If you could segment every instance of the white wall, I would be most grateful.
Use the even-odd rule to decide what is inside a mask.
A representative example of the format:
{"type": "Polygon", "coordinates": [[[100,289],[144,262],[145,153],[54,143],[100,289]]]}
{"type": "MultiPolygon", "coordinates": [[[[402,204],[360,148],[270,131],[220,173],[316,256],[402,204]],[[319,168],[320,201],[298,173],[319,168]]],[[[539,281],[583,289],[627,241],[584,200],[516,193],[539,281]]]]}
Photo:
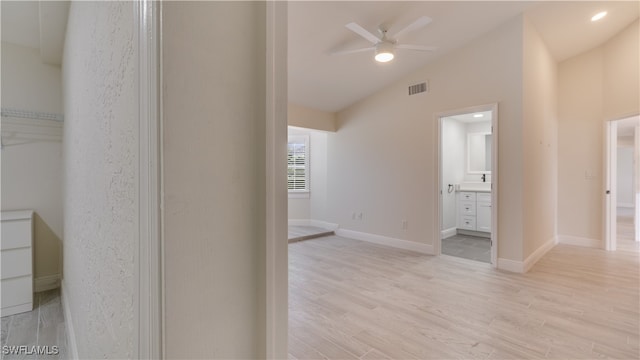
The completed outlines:
{"type": "Polygon", "coordinates": [[[435,210],[437,202],[436,153],[436,113],[499,101],[500,141],[500,190],[499,227],[500,239],[499,256],[520,261],[522,257],[522,125],[522,18],[515,18],[458,50],[338,113],[338,131],[328,138],[327,221],[340,224],[341,228],[369,233],[431,245],[435,244],[434,229],[438,229],[440,224],[435,223],[435,210]],[[406,85],[417,79],[429,79],[431,92],[409,97],[406,93],[406,85]],[[363,213],[363,220],[352,220],[351,215],[354,211],[363,213]],[[409,229],[402,231],[402,222],[406,218],[409,229]]]}
{"type": "MultiPolygon", "coordinates": [[[[63,235],[62,196],[62,147],[60,130],[63,125],[57,121],[2,117],[2,132],[4,147],[1,153],[2,210],[31,209],[35,210],[34,225],[35,278],[59,276],[62,270],[61,257],[61,239],[63,235]],[[31,134],[31,130],[46,136],[39,140],[31,134]]],[[[1,103],[3,108],[63,115],[61,67],[42,64],[38,49],[2,42],[1,63],[1,103]]]]}
{"type": "Polygon", "coordinates": [[[603,230],[603,193],[604,189],[603,158],[604,122],[640,113],[640,94],[638,88],[638,64],[640,60],[638,45],[640,41],[638,20],[603,45],[560,63],[558,68],[559,88],[558,161],[558,235],[575,237],[602,244],[603,230]]]}
{"type": "MultiPolygon", "coordinates": [[[[266,90],[266,4],[262,2],[164,2],[163,7],[163,91],[164,131],[163,146],[165,273],[165,355],[168,359],[201,358],[251,359],[266,357],[265,331],[266,305],[265,285],[266,183],[265,102],[266,90]]],[[[287,161],[283,152],[283,164],[287,161]]]]}
{"type": "Polygon", "coordinates": [[[50,113],[63,114],[63,102],[61,78],[61,67],[42,63],[39,50],[2,41],[2,107],[50,113]]]}
{"type": "Polygon", "coordinates": [[[523,164],[523,259],[526,259],[545,244],[554,243],[556,238],[557,204],[557,125],[557,65],[538,33],[525,17],[524,25],[523,68],[523,119],[522,138],[524,151],[522,160],[523,164]]]}
{"type": "Polygon", "coordinates": [[[305,128],[323,131],[336,132],[336,114],[309,108],[300,105],[289,103],[288,106],[288,125],[303,128],[305,128]]]}
{"type": "Polygon", "coordinates": [[[637,20],[603,45],[603,69],[605,76],[602,80],[604,89],[603,109],[605,120],[610,121],[633,115],[638,115],[640,111],[640,68],[640,60],[640,20],[637,20]]]}
{"type": "Polygon", "coordinates": [[[633,155],[634,147],[618,147],[617,152],[617,206],[634,207],[635,199],[633,176],[634,154],[633,155]]]}
{"type": "Polygon", "coordinates": [[[457,210],[456,197],[456,191],[448,192],[448,184],[456,185],[463,181],[464,175],[466,171],[465,154],[465,147],[467,134],[465,124],[451,118],[443,118],[442,123],[442,205],[443,209],[441,230],[447,230],[456,227],[457,210]]]}
{"type": "Polygon", "coordinates": [[[327,138],[328,134],[325,132],[288,126],[288,135],[309,135],[309,183],[310,189],[308,197],[290,196],[288,200],[288,219],[316,220],[323,219],[326,206],[327,154],[327,138]]]}
{"type": "Polygon", "coordinates": [[[130,2],[72,2],[70,9],[67,30],[63,69],[65,109],[64,150],[64,201],[65,221],[63,294],[70,318],[64,320],[72,322],[79,358],[107,358],[120,359],[137,357],[134,346],[137,334],[134,304],[136,271],[134,264],[138,242],[137,224],[138,212],[138,148],[136,66],[138,58],[136,54],[134,21],[135,5],[130,2]]]}

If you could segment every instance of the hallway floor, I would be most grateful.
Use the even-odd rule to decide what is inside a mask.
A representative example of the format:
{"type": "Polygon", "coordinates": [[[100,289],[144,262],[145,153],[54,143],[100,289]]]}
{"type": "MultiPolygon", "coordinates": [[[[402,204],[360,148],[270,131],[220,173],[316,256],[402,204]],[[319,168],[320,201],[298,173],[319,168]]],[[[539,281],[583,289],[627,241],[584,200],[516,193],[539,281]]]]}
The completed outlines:
{"type": "Polygon", "coordinates": [[[619,207],[617,210],[617,250],[623,251],[640,252],[640,242],[635,241],[634,236],[634,208],[623,208],[619,207]]]}
{"type": "Polygon", "coordinates": [[[49,355],[38,355],[12,354],[4,355],[4,351],[0,351],[0,360],[21,359],[67,359],[67,342],[64,318],[61,302],[60,289],[54,289],[34,294],[34,310],[1,318],[1,330],[0,345],[15,346],[28,346],[27,350],[33,352],[32,346],[40,346],[39,351],[49,352],[49,355]],[[56,351],[52,346],[57,346],[58,354],[51,354],[56,351]]]}

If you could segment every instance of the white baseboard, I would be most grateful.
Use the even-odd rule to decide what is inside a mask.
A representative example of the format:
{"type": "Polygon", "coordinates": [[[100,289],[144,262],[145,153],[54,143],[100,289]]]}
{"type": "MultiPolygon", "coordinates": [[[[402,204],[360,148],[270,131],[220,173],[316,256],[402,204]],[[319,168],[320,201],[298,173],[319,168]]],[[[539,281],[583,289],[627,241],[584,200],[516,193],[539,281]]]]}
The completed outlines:
{"type": "Polygon", "coordinates": [[[434,250],[432,245],[410,241],[398,239],[367,233],[343,229],[336,229],[336,235],[348,238],[365,241],[391,247],[413,251],[425,254],[434,255],[434,250]]]}
{"type": "Polygon", "coordinates": [[[498,258],[498,261],[497,268],[503,270],[518,273],[524,273],[524,263],[521,261],[509,260],[511,259],[498,258]]]}
{"type": "Polygon", "coordinates": [[[336,230],[338,229],[339,225],[337,224],[316,220],[310,219],[309,221],[309,225],[335,231],[336,230]]]}
{"type": "Polygon", "coordinates": [[[457,233],[463,235],[468,235],[472,236],[481,237],[489,239],[491,238],[491,233],[487,232],[475,231],[473,230],[457,229],[457,233]]]}
{"type": "Polygon", "coordinates": [[[603,248],[603,241],[596,239],[587,238],[565,235],[558,235],[558,243],[562,244],[587,247],[596,248],[603,248]]]}
{"type": "Polygon", "coordinates": [[[62,280],[61,285],[61,294],[63,310],[65,320],[65,324],[67,341],[67,355],[69,358],[74,360],[79,359],[77,343],[71,315],[70,305],[68,300],[68,296],[65,285],[64,280],[62,280]]]}
{"type": "Polygon", "coordinates": [[[291,226],[310,226],[310,220],[308,219],[289,219],[288,221],[288,225],[291,226]]]}
{"type": "Polygon", "coordinates": [[[54,289],[60,287],[60,281],[61,277],[60,274],[53,274],[55,275],[42,276],[34,279],[34,292],[40,292],[49,290],[54,289]]]}
{"type": "Polygon", "coordinates": [[[618,202],[617,205],[617,207],[630,208],[634,208],[634,204],[632,203],[622,203],[618,202]]]}
{"type": "Polygon", "coordinates": [[[338,224],[331,223],[323,221],[310,219],[288,219],[288,226],[313,226],[335,231],[339,226],[338,224]]]}
{"type": "Polygon", "coordinates": [[[498,259],[498,269],[518,273],[526,273],[550,250],[558,243],[558,238],[555,237],[550,239],[542,245],[537,249],[523,261],[519,261],[501,258],[498,259]]]}
{"type": "Polygon", "coordinates": [[[542,245],[526,258],[523,265],[523,269],[525,273],[529,271],[542,257],[558,243],[558,239],[554,237],[550,239],[542,245]]]}
{"type": "Polygon", "coordinates": [[[457,233],[457,228],[455,227],[451,227],[453,228],[446,229],[441,231],[441,239],[445,239],[456,235],[457,233]]]}

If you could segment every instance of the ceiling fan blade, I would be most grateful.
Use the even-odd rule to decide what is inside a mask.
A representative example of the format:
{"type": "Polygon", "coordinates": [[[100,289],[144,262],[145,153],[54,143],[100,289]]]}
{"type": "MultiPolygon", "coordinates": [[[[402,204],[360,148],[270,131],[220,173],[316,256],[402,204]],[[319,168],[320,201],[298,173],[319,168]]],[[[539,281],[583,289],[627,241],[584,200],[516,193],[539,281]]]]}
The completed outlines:
{"type": "Polygon", "coordinates": [[[418,45],[403,44],[400,44],[396,45],[397,50],[398,49],[402,49],[420,51],[434,51],[438,48],[434,47],[433,47],[418,45]]]}
{"type": "Polygon", "coordinates": [[[420,28],[425,26],[431,22],[432,22],[432,19],[426,16],[422,16],[404,28],[398,31],[392,38],[396,39],[400,38],[407,33],[414,31],[420,28]]]}
{"type": "Polygon", "coordinates": [[[380,42],[380,38],[379,38],[362,27],[356,23],[352,22],[346,25],[345,25],[348,29],[354,32],[374,44],[376,44],[380,42]]]}
{"type": "Polygon", "coordinates": [[[329,54],[332,55],[339,55],[357,53],[366,51],[370,51],[375,49],[375,47],[366,47],[368,48],[351,49],[334,51],[329,54]]]}

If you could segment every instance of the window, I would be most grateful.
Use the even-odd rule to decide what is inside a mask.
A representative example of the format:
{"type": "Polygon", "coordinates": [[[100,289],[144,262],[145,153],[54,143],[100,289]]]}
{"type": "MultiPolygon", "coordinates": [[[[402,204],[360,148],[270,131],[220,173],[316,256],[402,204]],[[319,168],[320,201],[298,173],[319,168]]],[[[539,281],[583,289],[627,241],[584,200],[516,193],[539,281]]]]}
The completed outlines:
{"type": "Polygon", "coordinates": [[[288,187],[289,193],[309,193],[309,140],[308,136],[289,136],[288,140],[287,153],[288,172],[287,175],[288,187]]]}

